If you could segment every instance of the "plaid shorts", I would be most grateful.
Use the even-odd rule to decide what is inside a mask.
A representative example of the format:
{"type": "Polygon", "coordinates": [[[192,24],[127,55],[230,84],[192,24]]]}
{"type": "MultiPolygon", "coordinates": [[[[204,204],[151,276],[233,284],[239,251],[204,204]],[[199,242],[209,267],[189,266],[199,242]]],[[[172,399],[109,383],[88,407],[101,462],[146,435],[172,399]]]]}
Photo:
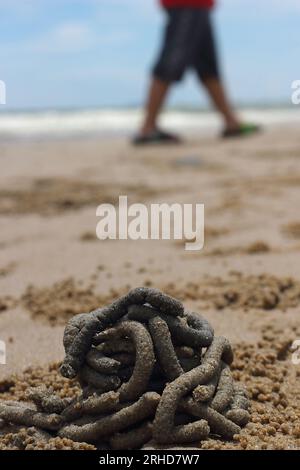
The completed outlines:
{"type": "Polygon", "coordinates": [[[184,74],[187,69],[194,69],[201,80],[212,77],[219,78],[219,69],[210,9],[202,8],[172,8],[167,10],[168,19],[161,52],[158,60],[153,70],[153,75],[161,80],[170,82],[179,81],[183,78],[184,74]]]}

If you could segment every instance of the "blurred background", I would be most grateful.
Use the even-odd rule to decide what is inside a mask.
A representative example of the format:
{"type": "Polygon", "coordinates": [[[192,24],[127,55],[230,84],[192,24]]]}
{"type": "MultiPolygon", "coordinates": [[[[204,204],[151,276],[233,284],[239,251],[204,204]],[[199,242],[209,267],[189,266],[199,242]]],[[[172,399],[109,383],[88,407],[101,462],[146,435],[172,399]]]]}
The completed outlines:
{"type": "MultiPolygon", "coordinates": [[[[225,78],[230,95],[245,121],[263,124],[263,132],[243,138],[218,139],[222,124],[192,74],[173,91],[162,120],[163,127],[184,137],[183,145],[133,147],[128,139],[139,127],[151,69],[158,53],[165,17],[156,0],[0,0],[0,79],[7,84],[7,104],[0,106],[0,337],[7,347],[7,365],[0,368],[0,393],[13,383],[5,397],[16,400],[13,390],[21,389],[10,374],[35,366],[46,368],[32,371],[34,381],[59,386],[57,367],[49,366],[53,361],[61,361],[64,355],[62,339],[66,321],[74,315],[106,305],[136,286],[152,286],[183,301],[186,309],[203,314],[214,327],[216,334],[228,337],[237,353],[239,377],[252,393],[252,407],[257,411],[267,403],[267,419],[258,411],[255,427],[245,432],[245,443],[256,449],[300,449],[300,383],[289,354],[289,345],[300,337],[299,313],[300,305],[300,133],[300,107],[292,104],[292,82],[300,79],[299,61],[300,45],[300,0],[218,0],[214,17],[225,78]],[[97,240],[96,233],[98,204],[111,203],[117,208],[119,195],[127,195],[129,203],[144,203],[148,208],[154,203],[205,204],[205,244],[203,250],[192,253],[184,250],[185,240],[97,240]],[[259,423],[274,423],[275,427],[259,423]]],[[[31,375],[21,381],[22,394],[31,375]]],[[[235,440],[225,448],[240,447],[235,440]]]]}
{"type": "MultiPolygon", "coordinates": [[[[0,0],[1,29],[0,34],[0,79],[6,82],[7,90],[7,105],[0,107],[0,133],[1,137],[14,135],[29,136],[45,134],[133,132],[139,120],[148,80],[148,73],[156,56],[165,17],[156,0],[9,0],[0,0]]],[[[214,14],[224,75],[234,102],[238,107],[248,111],[247,118],[266,124],[298,120],[299,111],[291,103],[291,84],[297,77],[300,42],[299,27],[300,5],[299,0],[265,0],[218,0],[214,14]]],[[[207,111],[209,104],[205,94],[201,92],[191,73],[184,84],[177,86],[170,98],[170,113],[168,121],[173,127],[198,130],[218,126],[217,116],[209,114],[194,115],[195,110],[207,111]]]]}

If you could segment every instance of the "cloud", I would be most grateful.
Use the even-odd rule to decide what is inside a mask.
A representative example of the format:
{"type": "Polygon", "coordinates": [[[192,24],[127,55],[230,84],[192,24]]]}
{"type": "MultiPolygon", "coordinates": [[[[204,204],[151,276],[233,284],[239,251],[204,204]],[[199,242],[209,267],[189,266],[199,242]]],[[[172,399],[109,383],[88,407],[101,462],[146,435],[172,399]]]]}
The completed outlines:
{"type": "Polygon", "coordinates": [[[40,42],[39,47],[45,50],[49,49],[51,50],[54,46],[55,52],[59,46],[65,51],[79,50],[77,49],[80,48],[80,50],[85,49],[89,47],[94,43],[95,37],[94,33],[88,24],[77,21],[69,21],[59,25],[44,38],[44,41],[40,42]]]}
{"type": "Polygon", "coordinates": [[[117,44],[124,44],[134,39],[134,32],[127,30],[110,30],[103,32],[96,31],[96,28],[88,22],[72,21],[69,21],[58,24],[53,28],[45,32],[26,40],[21,40],[14,42],[2,43],[1,55],[5,54],[7,56],[25,54],[56,54],[60,55],[65,54],[78,54],[97,47],[111,46],[117,44]]]}
{"type": "Polygon", "coordinates": [[[9,57],[13,55],[30,54],[44,53],[42,54],[55,53],[65,53],[80,52],[90,47],[94,43],[95,39],[93,32],[87,24],[74,21],[60,23],[52,29],[42,33],[37,34],[27,40],[20,39],[16,41],[2,42],[1,56],[4,54],[9,57]]]}
{"type": "Polygon", "coordinates": [[[293,13],[298,14],[300,11],[300,0],[270,0],[266,1],[258,0],[217,0],[217,4],[223,10],[226,15],[233,17],[241,15],[245,17],[249,15],[252,17],[259,14],[263,14],[266,20],[274,16],[278,17],[285,14],[289,15],[293,13]]]}

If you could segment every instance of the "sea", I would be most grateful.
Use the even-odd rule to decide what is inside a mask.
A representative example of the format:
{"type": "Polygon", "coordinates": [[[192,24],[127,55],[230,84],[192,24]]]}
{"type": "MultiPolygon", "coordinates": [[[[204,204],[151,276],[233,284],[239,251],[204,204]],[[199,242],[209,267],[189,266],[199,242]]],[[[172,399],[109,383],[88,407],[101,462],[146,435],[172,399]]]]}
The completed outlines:
{"type": "MultiPolygon", "coordinates": [[[[18,110],[8,111],[0,110],[0,140],[13,139],[40,139],[88,137],[125,137],[133,136],[137,130],[143,118],[143,110],[137,107],[133,108],[107,108],[63,109],[18,110]]],[[[209,135],[220,131],[222,125],[219,117],[216,113],[209,110],[185,108],[173,108],[165,112],[161,118],[161,126],[171,131],[193,135],[209,135]]],[[[245,121],[260,124],[266,128],[275,127],[279,129],[288,126],[300,127],[300,106],[249,106],[238,109],[241,117],[245,121]]]]}

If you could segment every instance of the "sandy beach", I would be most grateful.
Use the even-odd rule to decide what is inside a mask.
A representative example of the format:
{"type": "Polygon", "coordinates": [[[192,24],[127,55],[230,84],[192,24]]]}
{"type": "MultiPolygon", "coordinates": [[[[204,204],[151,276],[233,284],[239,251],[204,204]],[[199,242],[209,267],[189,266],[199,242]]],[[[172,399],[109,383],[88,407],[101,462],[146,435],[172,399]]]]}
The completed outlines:
{"type": "Polygon", "coordinates": [[[189,137],[184,145],[173,147],[132,148],[124,138],[97,138],[5,141],[0,143],[0,339],[6,343],[7,365],[0,365],[0,399],[22,399],[27,388],[35,381],[66,386],[64,380],[58,378],[57,365],[64,357],[62,340],[65,323],[72,316],[107,304],[135,286],[155,287],[183,301],[185,306],[205,316],[214,327],[216,334],[226,336],[232,343],[235,355],[233,370],[235,379],[245,384],[250,394],[252,406],[251,421],[236,440],[229,442],[210,439],[202,443],[202,448],[271,449],[300,449],[300,366],[292,363],[291,344],[300,337],[300,219],[299,210],[300,188],[300,147],[299,128],[291,126],[276,126],[256,137],[222,142],[213,137],[189,137]],[[101,241],[96,238],[96,207],[102,203],[117,203],[119,195],[128,195],[129,202],[154,203],[205,203],[205,248],[200,252],[186,252],[183,241],[101,241]]]}

